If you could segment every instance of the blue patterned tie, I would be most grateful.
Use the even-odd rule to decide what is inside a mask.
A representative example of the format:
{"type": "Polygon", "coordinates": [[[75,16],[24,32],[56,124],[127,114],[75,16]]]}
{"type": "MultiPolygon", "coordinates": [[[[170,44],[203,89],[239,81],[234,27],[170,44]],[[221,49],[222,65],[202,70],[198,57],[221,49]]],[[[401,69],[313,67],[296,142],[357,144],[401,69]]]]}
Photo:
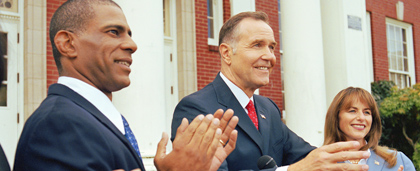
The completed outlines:
{"type": "Polygon", "coordinates": [[[125,131],[125,136],[129,141],[130,143],[133,147],[141,159],[141,157],[140,153],[136,139],[133,133],[130,128],[128,123],[125,118],[121,115],[122,117],[123,122],[125,131]]]}

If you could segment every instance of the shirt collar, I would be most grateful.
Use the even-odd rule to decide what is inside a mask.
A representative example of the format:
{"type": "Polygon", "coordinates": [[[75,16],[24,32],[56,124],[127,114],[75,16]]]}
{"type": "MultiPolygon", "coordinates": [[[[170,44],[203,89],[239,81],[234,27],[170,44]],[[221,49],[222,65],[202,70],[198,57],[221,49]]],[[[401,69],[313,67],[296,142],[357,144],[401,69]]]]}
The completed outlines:
{"type": "Polygon", "coordinates": [[[121,115],[112,103],[110,99],[102,92],[98,89],[78,79],[70,77],[62,76],[61,75],[58,79],[57,83],[60,84],[64,85],[68,87],[83,97],[91,103],[103,114],[119,129],[122,134],[125,134],[125,131],[121,115]]]}
{"type": "MultiPolygon", "coordinates": [[[[247,96],[245,92],[233,83],[226,77],[220,72],[220,75],[222,79],[227,85],[236,98],[239,102],[241,106],[245,109],[245,108],[249,102],[249,100],[252,100],[253,102],[253,96],[250,98],[247,96]]],[[[246,110],[245,110],[246,112],[248,111],[246,110]]]]}

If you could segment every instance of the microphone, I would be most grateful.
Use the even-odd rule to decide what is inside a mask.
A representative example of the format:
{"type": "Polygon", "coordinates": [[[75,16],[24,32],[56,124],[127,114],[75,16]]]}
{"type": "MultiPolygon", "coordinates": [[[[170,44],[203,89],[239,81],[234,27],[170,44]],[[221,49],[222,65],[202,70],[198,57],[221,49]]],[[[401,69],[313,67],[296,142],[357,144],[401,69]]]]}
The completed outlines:
{"type": "Polygon", "coordinates": [[[265,155],[259,158],[257,163],[258,167],[260,170],[263,169],[276,168],[277,166],[276,162],[275,161],[272,157],[268,155],[265,155]]]}

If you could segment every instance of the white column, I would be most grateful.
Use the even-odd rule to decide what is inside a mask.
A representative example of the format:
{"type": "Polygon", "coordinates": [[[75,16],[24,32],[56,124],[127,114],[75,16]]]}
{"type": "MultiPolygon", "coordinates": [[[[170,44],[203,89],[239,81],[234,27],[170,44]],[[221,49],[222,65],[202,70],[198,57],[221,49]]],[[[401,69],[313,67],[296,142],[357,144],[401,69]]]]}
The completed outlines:
{"type": "Polygon", "coordinates": [[[325,62],[325,73],[327,96],[327,104],[329,105],[338,92],[350,86],[363,88],[370,92],[370,83],[372,80],[373,71],[371,52],[369,48],[370,44],[369,28],[367,28],[366,19],[366,15],[365,0],[340,1],[332,0],[321,0],[324,50],[325,62]]]}
{"type": "Polygon", "coordinates": [[[131,68],[132,71],[130,75],[131,85],[113,94],[113,102],[117,108],[127,119],[136,137],[145,164],[146,170],[154,170],[152,156],[153,158],[156,152],[157,144],[161,138],[162,132],[170,125],[166,125],[164,79],[164,51],[163,16],[163,6],[162,1],[134,0],[118,0],[117,2],[122,8],[132,32],[132,37],[138,47],[137,51],[132,55],[133,61],[131,68]]]}
{"type": "Polygon", "coordinates": [[[283,57],[285,77],[285,108],[287,113],[286,120],[287,126],[298,135],[313,145],[318,146],[322,145],[323,141],[324,124],[326,109],[326,94],[325,85],[324,66],[323,49],[320,0],[281,0],[283,44],[283,57]]]}

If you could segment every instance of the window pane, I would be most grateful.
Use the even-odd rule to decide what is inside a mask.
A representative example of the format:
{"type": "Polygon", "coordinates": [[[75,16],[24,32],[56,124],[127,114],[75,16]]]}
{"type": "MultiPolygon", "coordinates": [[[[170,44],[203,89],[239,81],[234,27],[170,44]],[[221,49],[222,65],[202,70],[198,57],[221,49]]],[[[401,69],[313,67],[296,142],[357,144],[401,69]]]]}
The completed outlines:
{"type": "Polygon", "coordinates": [[[8,80],[7,76],[8,76],[7,72],[8,74],[8,66],[7,68],[8,64],[7,66],[8,62],[8,59],[6,58],[5,57],[3,63],[4,61],[3,65],[4,64],[3,68],[4,66],[4,76],[3,77],[4,81],[7,81],[8,80]]]}
{"type": "Polygon", "coordinates": [[[394,27],[395,26],[390,25],[389,29],[390,27],[389,31],[390,35],[389,39],[391,40],[395,40],[394,27]]]}
{"type": "Polygon", "coordinates": [[[409,71],[408,68],[408,59],[406,58],[402,59],[404,60],[404,71],[408,72],[409,71]]]}
{"type": "Polygon", "coordinates": [[[397,64],[397,70],[401,71],[404,70],[403,65],[403,58],[400,56],[398,56],[397,59],[398,63],[397,64]]]}
{"type": "Polygon", "coordinates": [[[395,55],[391,55],[391,69],[397,70],[395,69],[397,69],[396,64],[396,59],[395,55]]]}
{"type": "Polygon", "coordinates": [[[402,34],[403,42],[406,42],[406,33],[405,29],[402,29],[402,34]]]}
{"type": "Polygon", "coordinates": [[[392,61],[391,60],[390,53],[388,53],[388,64],[389,64],[388,68],[393,68],[391,67],[392,65],[392,61]]]}
{"type": "Polygon", "coordinates": [[[389,42],[388,45],[389,43],[388,50],[389,51],[391,55],[395,55],[395,50],[396,52],[395,46],[395,42],[391,40],[387,42],[389,42]]]}
{"type": "Polygon", "coordinates": [[[407,87],[406,83],[407,83],[406,77],[407,79],[406,75],[402,75],[401,73],[401,88],[403,88],[407,87]]]}
{"type": "Polygon", "coordinates": [[[403,52],[402,42],[398,42],[396,45],[397,49],[397,51],[396,51],[398,56],[401,56],[399,57],[403,56],[402,50],[403,52]]]}
{"type": "Polygon", "coordinates": [[[7,48],[8,50],[7,45],[7,41],[8,43],[7,37],[7,33],[1,32],[0,33],[0,40],[2,41],[1,44],[1,48],[0,46],[2,53],[3,51],[3,55],[7,55],[8,53],[7,48]]]}
{"type": "Polygon", "coordinates": [[[213,0],[207,0],[207,15],[211,17],[213,17],[213,0]]]}
{"type": "Polygon", "coordinates": [[[169,2],[170,4],[169,0],[163,0],[163,16],[164,32],[164,36],[170,37],[171,36],[170,23],[170,13],[169,2]]]}
{"type": "Polygon", "coordinates": [[[7,85],[2,84],[0,87],[0,106],[7,106],[7,85]]]}
{"type": "Polygon", "coordinates": [[[208,38],[214,38],[214,30],[213,27],[214,29],[213,23],[213,19],[208,19],[208,38]]]}
{"type": "Polygon", "coordinates": [[[399,43],[403,42],[402,41],[401,30],[401,28],[399,28],[395,27],[395,33],[396,37],[394,38],[396,38],[396,42],[399,43]]]}

